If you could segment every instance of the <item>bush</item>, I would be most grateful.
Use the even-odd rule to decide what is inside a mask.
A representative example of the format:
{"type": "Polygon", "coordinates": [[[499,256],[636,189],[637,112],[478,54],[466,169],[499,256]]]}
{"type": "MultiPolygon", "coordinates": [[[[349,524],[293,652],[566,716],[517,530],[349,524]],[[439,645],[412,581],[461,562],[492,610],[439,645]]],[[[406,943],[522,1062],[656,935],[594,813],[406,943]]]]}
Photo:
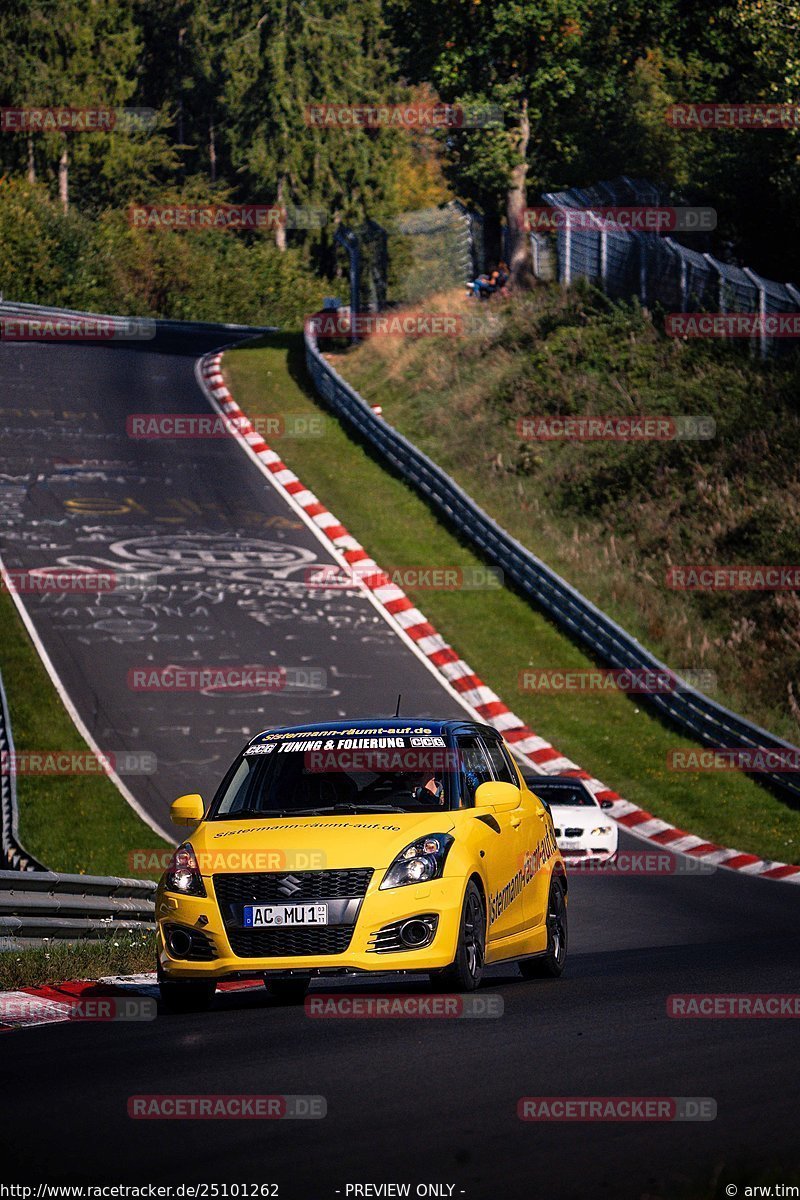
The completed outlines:
{"type": "Polygon", "coordinates": [[[286,328],[300,328],[304,315],[319,308],[326,283],[305,266],[302,249],[291,247],[281,253],[266,235],[249,236],[235,231],[184,231],[131,229],[120,210],[107,210],[96,221],[76,213],[64,214],[43,186],[7,179],[0,187],[0,291],[6,299],[142,316],[279,325],[286,328]]]}

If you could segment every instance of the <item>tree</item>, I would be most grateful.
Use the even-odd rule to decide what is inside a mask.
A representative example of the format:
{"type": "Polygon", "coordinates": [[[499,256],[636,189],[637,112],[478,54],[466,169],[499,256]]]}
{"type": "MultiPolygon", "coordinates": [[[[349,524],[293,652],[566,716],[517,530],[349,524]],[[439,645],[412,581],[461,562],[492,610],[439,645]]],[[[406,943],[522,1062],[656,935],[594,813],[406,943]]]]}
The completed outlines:
{"type": "MultiPolygon", "coordinates": [[[[331,128],[308,124],[308,106],[327,104],[368,104],[387,101],[400,93],[391,76],[389,48],[381,14],[380,0],[276,0],[267,7],[250,3],[247,32],[227,44],[225,58],[227,79],[225,98],[233,164],[253,188],[288,208],[322,206],[330,221],[358,222],[379,211],[391,176],[393,134],[385,129],[331,128]]],[[[275,234],[279,245],[285,245],[285,235],[281,229],[275,234]]]]}
{"type": "Polygon", "coordinates": [[[253,6],[231,6],[222,0],[138,0],[137,13],[143,41],[143,53],[140,65],[140,91],[155,108],[165,108],[171,113],[175,143],[181,162],[180,173],[185,176],[204,173],[212,186],[221,178],[230,175],[224,132],[228,119],[223,98],[226,78],[225,63],[226,48],[237,43],[246,32],[253,6]]]}
{"type": "MultiPolygon", "coordinates": [[[[20,108],[89,108],[118,111],[129,104],[136,91],[140,38],[128,0],[10,0],[2,52],[2,104],[20,108]]],[[[77,172],[80,184],[96,190],[97,179],[119,182],[120,175],[142,177],[155,164],[168,169],[171,163],[163,139],[144,132],[113,131],[39,132],[24,134],[28,180],[35,180],[38,169],[56,182],[62,210],[68,211],[73,171],[77,172]]]]}
{"type": "Polygon", "coordinates": [[[455,0],[389,0],[390,22],[402,51],[401,65],[412,81],[430,80],[445,101],[474,108],[497,106],[503,117],[485,127],[460,131],[449,136],[458,190],[493,207],[503,196],[509,233],[511,277],[518,283],[525,274],[528,256],[523,217],[530,181],[542,181],[559,152],[557,132],[561,127],[560,114],[574,99],[581,83],[583,20],[581,0],[498,0],[465,4],[455,0]]]}

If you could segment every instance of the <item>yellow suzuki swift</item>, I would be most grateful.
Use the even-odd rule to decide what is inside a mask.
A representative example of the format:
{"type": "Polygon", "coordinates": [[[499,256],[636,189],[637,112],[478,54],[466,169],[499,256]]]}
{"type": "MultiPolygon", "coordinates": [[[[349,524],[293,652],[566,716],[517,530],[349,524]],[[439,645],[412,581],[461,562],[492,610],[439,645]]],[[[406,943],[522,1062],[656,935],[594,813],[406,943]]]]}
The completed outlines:
{"type": "Polygon", "coordinates": [[[193,827],[188,839],[178,847],[157,891],[158,977],[165,1006],[186,1011],[209,1006],[218,980],[262,977],[273,994],[289,1002],[302,1000],[312,976],[389,972],[424,972],[449,991],[471,991],[479,985],[485,965],[517,960],[524,977],[562,975],[567,951],[567,879],[548,810],[528,788],[502,738],[492,727],[467,721],[386,718],[278,728],[256,735],[234,761],[206,812],[200,795],[181,796],[172,806],[172,822],[193,827]]]}

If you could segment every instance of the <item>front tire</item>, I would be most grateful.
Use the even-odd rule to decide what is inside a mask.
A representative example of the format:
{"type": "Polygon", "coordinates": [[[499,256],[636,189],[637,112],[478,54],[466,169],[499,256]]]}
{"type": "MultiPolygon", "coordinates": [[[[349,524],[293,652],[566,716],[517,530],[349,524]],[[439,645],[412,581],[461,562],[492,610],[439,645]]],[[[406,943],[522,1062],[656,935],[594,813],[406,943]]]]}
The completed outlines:
{"type": "Polygon", "coordinates": [[[566,962],[568,942],[568,927],[566,893],[563,882],[558,878],[554,878],[551,883],[548,899],[547,920],[548,941],[546,953],[538,957],[520,961],[518,965],[524,979],[543,978],[557,978],[562,975],[566,962]]]}
{"type": "Polygon", "coordinates": [[[453,963],[432,980],[437,989],[458,992],[470,992],[476,990],[481,982],[485,961],[486,933],[486,915],[481,893],[474,882],[470,881],[467,886],[460,922],[456,955],[453,963]]]}

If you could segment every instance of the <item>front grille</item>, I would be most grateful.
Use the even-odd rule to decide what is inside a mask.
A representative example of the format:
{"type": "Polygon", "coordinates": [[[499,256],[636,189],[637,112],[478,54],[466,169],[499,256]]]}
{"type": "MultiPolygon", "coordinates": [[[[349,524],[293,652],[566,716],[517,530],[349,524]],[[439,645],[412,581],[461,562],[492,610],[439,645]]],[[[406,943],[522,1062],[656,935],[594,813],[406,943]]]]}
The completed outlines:
{"type": "Polygon", "coordinates": [[[585,832],[583,828],[576,827],[572,828],[565,828],[565,836],[568,838],[577,838],[583,836],[584,832],[585,832]]]}
{"type": "Polygon", "coordinates": [[[351,869],[315,871],[287,871],[268,873],[228,874],[214,874],[213,880],[216,897],[220,904],[293,903],[342,898],[361,898],[365,894],[373,873],[373,868],[353,868],[351,869]],[[289,890],[279,890],[279,885],[290,876],[289,890]]]}
{"type": "Polygon", "coordinates": [[[232,950],[238,957],[270,957],[337,954],[345,951],[350,945],[358,909],[372,877],[374,868],[352,868],[339,870],[283,872],[213,875],[214,888],[232,950]],[[297,904],[326,900],[335,909],[328,915],[337,922],[323,927],[243,927],[243,909],[245,905],[266,903],[297,904]],[[290,885],[290,891],[280,890],[284,881],[290,885]]]}
{"type": "Polygon", "coordinates": [[[348,949],[354,928],[353,924],[312,928],[252,929],[229,929],[228,936],[234,954],[240,957],[261,958],[292,956],[317,956],[338,954],[348,949]]]}

